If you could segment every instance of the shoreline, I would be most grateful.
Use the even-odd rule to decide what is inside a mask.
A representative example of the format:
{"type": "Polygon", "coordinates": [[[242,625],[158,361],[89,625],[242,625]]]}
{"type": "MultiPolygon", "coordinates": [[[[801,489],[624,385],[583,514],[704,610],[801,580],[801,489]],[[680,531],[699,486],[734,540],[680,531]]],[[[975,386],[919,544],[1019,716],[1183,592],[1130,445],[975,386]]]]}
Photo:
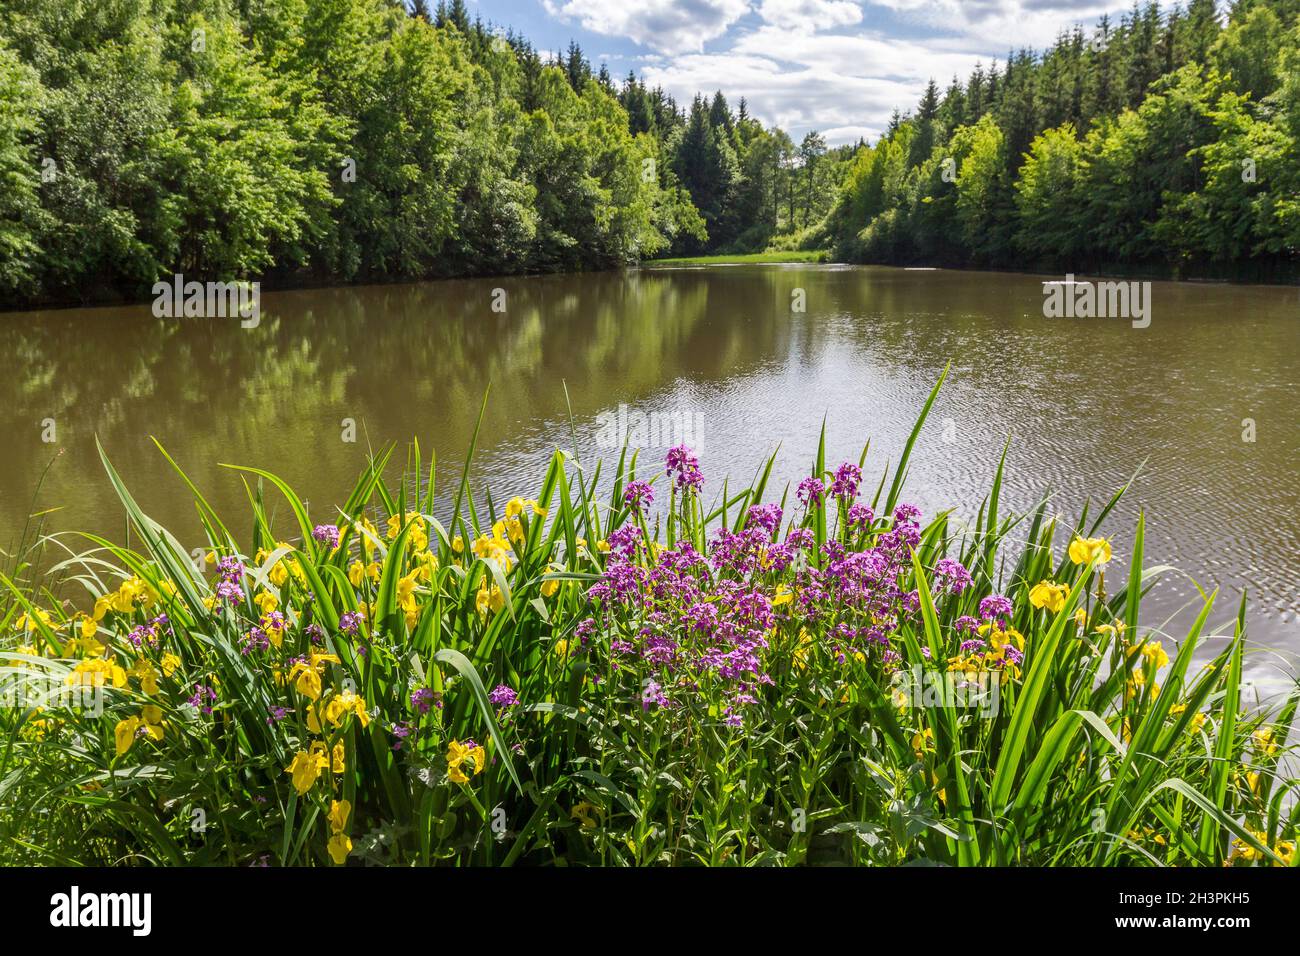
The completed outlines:
{"type": "MultiPolygon", "coordinates": [[[[362,281],[285,281],[278,279],[256,279],[263,291],[271,293],[333,289],[402,286],[447,281],[535,278],[663,269],[745,265],[807,265],[886,268],[904,271],[930,271],[1027,276],[1057,276],[1061,273],[1038,270],[968,266],[928,265],[903,265],[879,262],[852,262],[835,259],[826,250],[650,259],[614,268],[598,268],[573,272],[529,272],[439,276],[420,279],[403,278],[389,281],[370,279],[362,281]]],[[[1102,269],[1095,271],[1076,271],[1075,276],[1226,286],[1300,289],[1300,277],[1293,281],[1249,281],[1201,276],[1177,276],[1151,271],[1113,271],[1102,269]]],[[[82,301],[55,300],[20,304],[0,303],[0,317],[25,313],[149,305],[153,298],[106,298],[82,301]]]]}

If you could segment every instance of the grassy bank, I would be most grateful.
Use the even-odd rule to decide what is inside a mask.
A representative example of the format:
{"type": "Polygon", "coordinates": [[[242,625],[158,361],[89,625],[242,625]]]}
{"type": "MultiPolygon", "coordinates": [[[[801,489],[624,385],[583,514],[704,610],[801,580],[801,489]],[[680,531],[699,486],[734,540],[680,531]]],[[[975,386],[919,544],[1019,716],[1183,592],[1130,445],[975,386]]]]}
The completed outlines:
{"type": "Polygon", "coordinates": [[[1281,865],[1295,863],[1295,782],[1281,771],[1297,697],[1256,712],[1241,699],[1244,606],[1232,636],[1206,665],[1192,665],[1217,597],[1179,639],[1153,631],[1140,608],[1161,568],[1146,566],[1143,525],[1121,546],[1100,530],[1118,499],[1062,528],[1042,504],[1024,516],[1000,508],[1001,466],[990,462],[990,491],[972,528],[906,504],[902,477],[933,393],[894,469],[863,485],[861,456],[833,467],[823,446],[796,490],[769,488],[770,459],[747,487],[704,474],[684,447],[649,465],[629,451],[604,468],[556,454],[528,498],[473,492],[463,472],[446,487],[413,447],[400,482],[385,481],[390,454],[378,456],[331,513],[312,515],[288,486],[250,468],[250,512],[227,524],[184,477],[208,536],[197,555],[149,519],[104,455],[104,465],[139,541],[134,550],[90,537],[41,583],[7,579],[0,674],[9,706],[0,713],[0,862],[269,865],[423,864],[732,865],[839,863],[1281,865]],[[1106,568],[1121,553],[1133,570],[1119,581],[1106,568]]]}
{"type": "Polygon", "coordinates": [[[774,251],[748,254],[724,255],[657,259],[644,261],[641,267],[650,268],[661,266],[696,266],[746,264],[824,262],[830,261],[831,256],[828,251],[820,250],[803,251],[792,250],[790,251],[774,251]]]}

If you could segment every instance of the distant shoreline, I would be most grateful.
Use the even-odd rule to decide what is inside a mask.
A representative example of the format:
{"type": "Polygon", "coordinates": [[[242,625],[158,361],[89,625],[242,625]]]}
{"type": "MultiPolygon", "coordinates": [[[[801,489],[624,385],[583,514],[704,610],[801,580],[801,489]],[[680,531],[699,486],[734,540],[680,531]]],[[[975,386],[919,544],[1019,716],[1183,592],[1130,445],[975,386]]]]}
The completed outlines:
{"type": "Polygon", "coordinates": [[[644,260],[639,264],[642,267],[697,265],[766,264],[801,263],[831,263],[831,253],[825,249],[811,251],[786,251],[728,255],[724,254],[644,260]]]}
{"type": "MultiPolygon", "coordinates": [[[[586,270],[592,273],[616,272],[631,269],[645,269],[742,265],[812,264],[819,265],[875,266],[902,270],[1002,274],[1057,277],[1065,273],[1037,269],[917,264],[906,265],[881,262],[853,262],[835,258],[828,250],[802,250],[741,254],[725,254],[645,260],[619,268],[586,270]]],[[[437,276],[421,279],[404,278],[390,281],[367,279],[349,282],[280,276],[257,278],[264,292],[278,292],[405,285],[444,281],[502,279],[585,274],[579,272],[522,272],[502,274],[476,274],[437,276]]],[[[1136,268],[1128,271],[1112,267],[1093,270],[1075,268],[1078,277],[1140,279],[1221,285],[1300,288],[1300,276],[1290,280],[1268,281],[1264,279],[1224,278],[1201,275],[1180,276],[1156,270],[1136,268]]],[[[151,297],[133,298],[107,296],[88,300],[64,300],[17,304],[0,303],[0,316],[34,312],[146,305],[153,301],[151,297]]],[[[200,282],[213,277],[199,276],[200,282]]]]}
{"type": "MultiPolygon", "coordinates": [[[[910,271],[936,271],[1054,277],[1064,275],[1066,270],[1054,271],[1044,268],[1028,268],[1018,269],[1007,266],[987,266],[915,263],[907,264],[884,262],[857,262],[834,258],[830,251],[820,250],[728,255],[716,255],[646,260],[640,263],[640,268],[756,264],[815,264],[857,266],[873,266],[910,271]]],[[[1272,281],[1261,278],[1231,278],[1199,274],[1177,275],[1170,271],[1135,266],[1129,269],[1115,266],[1095,268],[1074,268],[1074,274],[1081,278],[1118,278],[1220,285],[1300,288],[1300,276],[1272,281]]]]}

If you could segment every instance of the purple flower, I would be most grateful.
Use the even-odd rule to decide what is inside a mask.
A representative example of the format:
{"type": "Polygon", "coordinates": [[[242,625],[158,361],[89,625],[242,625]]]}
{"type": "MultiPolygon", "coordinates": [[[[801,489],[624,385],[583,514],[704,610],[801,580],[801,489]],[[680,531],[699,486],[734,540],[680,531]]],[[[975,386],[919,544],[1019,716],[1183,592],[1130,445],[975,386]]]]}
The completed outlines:
{"type": "Polygon", "coordinates": [[[312,536],[316,541],[327,545],[331,550],[337,548],[340,538],[340,532],[338,526],[322,524],[317,526],[313,529],[312,536]]]}
{"type": "Polygon", "coordinates": [[[232,556],[226,556],[218,560],[217,566],[217,570],[222,580],[233,581],[237,582],[241,579],[244,573],[244,565],[236,558],[232,556]]]}
{"type": "Polygon", "coordinates": [[[894,514],[894,521],[896,525],[902,525],[915,524],[921,513],[919,509],[913,505],[905,503],[901,503],[896,508],[894,514]]]}
{"type": "Polygon", "coordinates": [[[128,635],[128,639],[134,646],[138,648],[147,643],[151,646],[156,645],[157,639],[155,631],[149,625],[138,625],[131,630],[128,635]]]}
{"type": "Polygon", "coordinates": [[[417,688],[410,696],[410,704],[422,715],[426,715],[433,706],[442,707],[440,696],[428,688],[417,688]]]}
{"type": "Polygon", "coordinates": [[[269,636],[262,627],[254,627],[244,636],[241,653],[246,655],[255,650],[267,651],[271,645],[269,636]]]}
{"type": "Polygon", "coordinates": [[[222,579],[216,586],[215,590],[218,598],[233,606],[241,604],[243,600],[243,593],[239,584],[235,582],[222,579]]]}
{"type": "Polygon", "coordinates": [[[634,514],[643,514],[653,504],[654,496],[652,487],[648,482],[641,480],[634,480],[629,482],[624,491],[624,501],[634,514]]]}
{"type": "Polygon", "coordinates": [[[850,528],[856,530],[868,527],[875,521],[874,512],[870,506],[863,504],[854,504],[848,509],[847,520],[850,528]]]}
{"type": "Polygon", "coordinates": [[[815,548],[815,536],[811,529],[803,528],[789,530],[786,540],[788,547],[809,550],[815,548]]]}
{"type": "Polygon", "coordinates": [[[774,503],[754,505],[749,508],[747,514],[747,523],[761,527],[770,535],[774,535],[780,526],[783,516],[782,508],[774,503]]]}
{"type": "Polygon", "coordinates": [[[934,576],[939,585],[950,594],[958,595],[971,584],[971,576],[968,570],[958,561],[948,558],[943,558],[937,562],[934,571],[934,576]]]}
{"type": "Polygon", "coordinates": [[[194,694],[188,699],[188,703],[198,709],[203,713],[209,715],[214,711],[211,705],[218,700],[215,690],[196,683],[194,687],[194,694]]]}
{"type": "Polygon", "coordinates": [[[825,492],[825,483],[819,478],[810,476],[802,480],[797,489],[797,499],[808,508],[817,508],[821,506],[825,492]]]}
{"type": "Polygon", "coordinates": [[[642,704],[643,710],[649,710],[651,706],[666,707],[669,703],[668,699],[663,692],[660,684],[652,680],[647,680],[644,687],[642,695],[642,704]]]}
{"type": "Polygon", "coordinates": [[[846,461],[837,469],[831,488],[831,494],[847,502],[853,501],[857,497],[862,475],[860,466],[846,461]]]}
{"type": "Polygon", "coordinates": [[[685,493],[694,493],[699,491],[703,484],[703,476],[700,470],[697,455],[687,446],[683,444],[670,449],[666,458],[666,475],[675,476],[676,488],[685,493]]]}
{"type": "Polygon", "coordinates": [[[642,535],[641,529],[634,524],[626,524],[611,533],[607,540],[611,551],[626,561],[631,560],[635,552],[642,535]]]}
{"type": "Polygon", "coordinates": [[[347,612],[340,616],[339,625],[341,631],[351,636],[356,636],[364,617],[358,612],[347,612]]]}
{"type": "Polygon", "coordinates": [[[491,703],[499,707],[509,707],[518,703],[518,697],[515,691],[507,685],[501,684],[496,687],[488,696],[491,703]]]}
{"type": "Polygon", "coordinates": [[[1005,596],[994,594],[986,597],[979,603],[979,614],[981,618],[986,620],[996,617],[1009,617],[1013,609],[1012,602],[1005,596]]]}

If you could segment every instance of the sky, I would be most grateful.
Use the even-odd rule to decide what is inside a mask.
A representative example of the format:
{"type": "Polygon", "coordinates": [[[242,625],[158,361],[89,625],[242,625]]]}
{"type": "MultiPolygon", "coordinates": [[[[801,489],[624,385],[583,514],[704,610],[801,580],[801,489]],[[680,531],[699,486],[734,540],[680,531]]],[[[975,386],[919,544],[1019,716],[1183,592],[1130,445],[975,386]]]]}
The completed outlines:
{"type": "Polygon", "coordinates": [[[877,139],[895,109],[913,109],[931,76],[944,88],[955,74],[965,81],[977,61],[1003,60],[1009,48],[1050,46],[1059,31],[1080,23],[1089,31],[1103,12],[1115,19],[1132,4],[1123,0],[467,0],[472,13],[495,25],[513,27],[542,51],[563,51],[575,39],[596,67],[603,61],[619,81],[631,70],[688,104],[695,93],[721,89],[733,108],[744,95],[751,113],[766,123],[782,126],[797,140],[811,128],[820,131],[831,145],[877,139]]]}

